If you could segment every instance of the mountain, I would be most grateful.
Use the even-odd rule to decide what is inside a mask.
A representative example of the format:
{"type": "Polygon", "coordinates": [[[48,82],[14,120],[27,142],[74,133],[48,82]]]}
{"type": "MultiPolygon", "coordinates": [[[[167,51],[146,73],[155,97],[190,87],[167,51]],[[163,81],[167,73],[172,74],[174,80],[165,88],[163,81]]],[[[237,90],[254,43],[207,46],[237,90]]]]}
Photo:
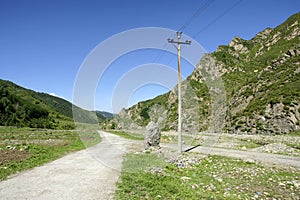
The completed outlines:
{"type": "Polygon", "coordinates": [[[109,119],[110,119],[114,117],[114,114],[110,113],[111,112],[101,111],[95,111],[97,115],[103,116],[104,118],[109,119]]]}
{"type": "MultiPolygon", "coordinates": [[[[182,106],[183,130],[187,132],[200,131],[219,131],[257,133],[273,133],[277,134],[288,133],[299,129],[300,123],[300,13],[297,13],[275,28],[267,28],[259,33],[249,40],[245,40],[237,36],[227,45],[220,45],[215,52],[204,55],[193,72],[182,84],[183,95],[182,106]]],[[[125,129],[133,129],[144,127],[150,120],[158,122],[163,130],[177,130],[177,85],[172,91],[148,101],[140,102],[128,109],[124,109],[111,121],[110,126],[125,129]]]]}
{"type": "MultiPolygon", "coordinates": [[[[9,126],[30,127],[39,128],[62,129],[71,129],[75,128],[73,116],[73,108],[76,115],[76,122],[91,123],[98,123],[99,119],[106,118],[106,116],[96,116],[94,112],[84,110],[61,98],[50,95],[49,94],[36,92],[19,86],[9,81],[3,80],[0,79],[0,126],[9,126]]],[[[110,114],[106,113],[107,116],[110,114]]]]}

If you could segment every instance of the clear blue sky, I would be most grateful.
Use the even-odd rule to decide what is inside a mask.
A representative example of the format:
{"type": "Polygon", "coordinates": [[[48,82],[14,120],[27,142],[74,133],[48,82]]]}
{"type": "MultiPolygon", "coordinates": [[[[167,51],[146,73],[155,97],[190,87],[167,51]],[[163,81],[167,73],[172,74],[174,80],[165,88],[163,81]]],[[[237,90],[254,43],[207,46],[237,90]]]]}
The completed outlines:
{"type": "MultiPolygon", "coordinates": [[[[291,15],[300,11],[300,0],[216,0],[209,3],[205,0],[190,0],[186,1],[178,0],[111,0],[107,1],[73,0],[0,0],[0,79],[9,80],[24,87],[40,92],[53,93],[72,102],[73,85],[78,71],[86,56],[100,43],[113,35],[130,29],[144,27],[162,27],[177,30],[183,27],[183,32],[202,45],[209,52],[213,52],[220,44],[228,44],[233,37],[237,35],[245,39],[250,39],[258,32],[268,27],[276,27],[291,15]],[[191,17],[199,10],[201,11],[198,16],[191,17]]],[[[96,99],[95,109],[101,110],[112,111],[111,102],[112,89],[121,76],[129,70],[141,64],[153,62],[168,64],[176,70],[176,60],[166,54],[162,54],[157,51],[145,51],[133,53],[118,60],[99,84],[96,99]]],[[[167,90],[157,85],[149,85],[137,90],[130,99],[126,99],[129,106],[139,101],[150,98],[167,90]]],[[[183,72],[184,77],[189,75],[193,69],[188,67],[183,72]]]]}

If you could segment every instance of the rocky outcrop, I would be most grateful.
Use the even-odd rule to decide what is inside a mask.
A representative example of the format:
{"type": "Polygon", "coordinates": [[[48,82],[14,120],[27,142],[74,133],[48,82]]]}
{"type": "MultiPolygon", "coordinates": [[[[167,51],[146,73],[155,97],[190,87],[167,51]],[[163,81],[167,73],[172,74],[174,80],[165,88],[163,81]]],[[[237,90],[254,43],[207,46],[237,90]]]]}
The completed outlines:
{"type": "MultiPolygon", "coordinates": [[[[289,59],[293,57],[299,56],[300,54],[300,50],[299,48],[297,49],[291,49],[289,50],[279,58],[272,61],[271,64],[272,69],[273,69],[282,64],[283,64],[289,59]]],[[[299,44],[298,47],[300,46],[299,44]]]]}
{"type": "Polygon", "coordinates": [[[229,43],[229,47],[232,47],[234,49],[238,52],[244,54],[249,52],[248,48],[245,46],[244,46],[243,42],[244,40],[237,36],[235,37],[234,37],[232,41],[229,43]]]}

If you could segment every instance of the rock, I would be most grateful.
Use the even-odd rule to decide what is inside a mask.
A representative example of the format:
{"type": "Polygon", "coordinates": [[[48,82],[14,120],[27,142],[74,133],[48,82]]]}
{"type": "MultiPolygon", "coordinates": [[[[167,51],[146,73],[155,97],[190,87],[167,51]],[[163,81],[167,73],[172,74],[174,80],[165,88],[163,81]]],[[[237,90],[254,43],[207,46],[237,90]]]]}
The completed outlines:
{"type": "Polygon", "coordinates": [[[242,44],[242,43],[244,40],[237,36],[236,37],[235,36],[229,44],[229,46],[234,48],[237,51],[241,53],[245,53],[249,52],[247,47],[242,44]]]}
{"type": "Polygon", "coordinates": [[[159,127],[155,122],[151,121],[146,127],[146,130],[144,140],[144,148],[147,149],[150,147],[155,147],[159,146],[160,142],[161,132],[159,127]]]}
{"type": "Polygon", "coordinates": [[[294,180],[295,181],[292,181],[293,184],[296,189],[298,189],[300,187],[300,183],[298,183],[298,182],[294,180]]]}
{"type": "Polygon", "coordinates": [[[185,167],[183,163],[176,163],[176,166],[179,168],[184,168],[185,167]]]}
{"type": "Polygon", "coordinates": [[[255,160],[249,158],[245,158],[243,161],[247,163],[255,163],[255,160]]]}
{"type": "Polygon", "coordinates": [[[286,186],[286,184],[282,182],[281,183],[280,181],[279,186],[284,187],[286,186]]]}
{"type": "Polygon", "coordinates": [[[209,187],[212,191],[215,191],[216,190],[215,186],[211,183],[209,187]]]}
{"type": "Polygon", "coordinates": [[[182,179],[180,180],[187,181],[192,179],[189,177],[184,176],[180,178],[182,179]]]}
{"type": "Polygon", "coordinates": [[[149,169],[150,173],[155,174],[163,174],[164,172],[162,168],[158,167],[152,167],[149,169]]]}
{"type": "Polygon", "coordinates": [[[258,195],[259,196],[263,195],[262,194],[262,192],[259,191],[255,193],[258,195]]]}
{"type": "Polygon", "coordinates": [[[223,180],[222,178],[216,177],[215,179],[219,182],[221,183],[223,180]]]}

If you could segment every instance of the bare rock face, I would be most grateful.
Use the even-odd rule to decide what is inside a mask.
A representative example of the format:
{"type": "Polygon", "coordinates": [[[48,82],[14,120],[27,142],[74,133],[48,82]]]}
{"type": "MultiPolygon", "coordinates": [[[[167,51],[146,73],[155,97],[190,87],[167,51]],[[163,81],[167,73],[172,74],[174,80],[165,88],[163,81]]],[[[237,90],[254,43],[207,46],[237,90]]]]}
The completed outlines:
{"type": "Polygon", "coordinates": [[[241,37],[236,36],[236,38],[235,36],[229,44],[229,47],[232,47],[237,51],[243,54],[246,53],[250,52],[249,51],[247,47],[242,44],[243,43],[243,39],[239,38],[241,37]]]}
{"type": "Polygon", "coordinates": [[[160,143],[161,132],[159,127],[155,122],[151,121],[146,127],[146,130],[144,140],[144,145],[145,149],[148,149],[150,147],[158,147],[160,143]]]}

